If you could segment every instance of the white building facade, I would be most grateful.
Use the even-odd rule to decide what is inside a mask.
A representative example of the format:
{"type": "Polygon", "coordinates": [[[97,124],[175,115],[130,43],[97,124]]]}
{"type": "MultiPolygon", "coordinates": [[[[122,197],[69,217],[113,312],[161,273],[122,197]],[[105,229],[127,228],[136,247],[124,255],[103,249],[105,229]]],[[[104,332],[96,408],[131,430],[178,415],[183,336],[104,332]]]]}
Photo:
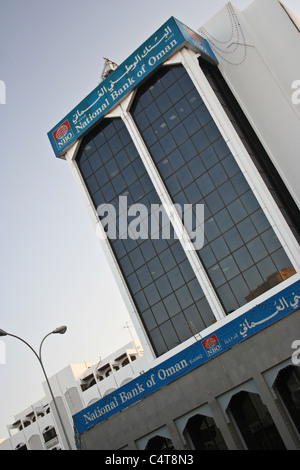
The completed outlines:
{"type": "MultiPolygon", "coordinates": [[[[74,438],[73,421],[72,416],[131,380],[147,368],[147,364],[141,346],[139,342],[132,342],[105,358],[93,363],[71,364],[49,379],[50,384],[66,430],[73,451],[77,448],[74,438]]],[[[49,389],[44,382],[46,397],[16,415],[14,423],[7,426],[9,438],[0,443],[0,450],[70,450],[56,413],[49,389]]]]}

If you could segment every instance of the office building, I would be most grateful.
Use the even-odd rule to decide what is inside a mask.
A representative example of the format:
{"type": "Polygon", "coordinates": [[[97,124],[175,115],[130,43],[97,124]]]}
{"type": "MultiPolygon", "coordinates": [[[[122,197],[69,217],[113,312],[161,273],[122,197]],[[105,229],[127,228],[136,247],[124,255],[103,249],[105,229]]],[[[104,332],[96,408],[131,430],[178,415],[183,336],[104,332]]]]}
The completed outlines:
{"type": "MultiPolygon", "coordinates": [[[[278,406],[285,407],[287,417],[291,409],[272,400],[270,391],[281,370],[288,370],[294,387],[299,383],[298,367],[289,368],[294,344],[299,338],[299,199],[298,170],[300,109],[297,100],[297,82],[300,72],[296,58],[300,51],[299,26],[297,20],[282,3],[274,0],[256,0],[242,12],[229,3],[196,33],[172,17],[120,66],[113,65],[101,83],[48,134],[56,156],[67,160],[81,191],[146,355],[153,362],[143,380],[132,383],[105,402],[74,417],[84,448],[93,448],[100,439],[104,448],[144,448],[149,439],[158,435],[177,448],[199,446],[192,430],[203,426],[209,429],[217,422],[215,448],[249,448],[260,445],[258,437],[250,436],[246,417],[234,413],[243,405],[257,410],[259,432],[267,432],[263,422],[269,422],[271,436],[261,446],[289,448],[299,445],[299,435],[292,417],[279,418],[278,406]],[[153,412],[153,425],[142,419],[131,434],[125,431],[136,413],[149,418],[153,412]],[[276,358],[273,353],[281,335],[287,343],[278,347],[276,358]],[[172,398],[172,407],[166,409],[166,394],[172,398]],[[160,408],[158,394],[164,404],[166,422],[160,408]],[[196,395],[205,376],[207,387],[196,395]],[[114,439],[109,439],[108,427],[115,429],[114,439]],[[190,419],[189,438],[183,436],[190,419]],[[263,385],[263,378],[268,382],[269,393],[263,385]],[[128,408],[143,397],[143,403],[128,408]],[[280,41],[274,32],[280,30],[280,41]]],[[[290,400],[299,417],[299,399],[296,393],[290,400]]]]}

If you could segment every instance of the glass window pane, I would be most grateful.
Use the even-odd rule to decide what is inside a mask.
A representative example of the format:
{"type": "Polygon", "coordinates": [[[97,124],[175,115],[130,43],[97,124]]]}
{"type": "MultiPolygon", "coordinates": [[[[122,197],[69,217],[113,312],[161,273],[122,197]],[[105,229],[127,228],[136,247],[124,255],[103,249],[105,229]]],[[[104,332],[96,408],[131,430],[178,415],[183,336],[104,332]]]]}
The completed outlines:
{"type": "Polygon", "coordinates": [[[179,314],[172,318],[172,323],[178,336],[182,342],[187,340],[191,335],[191,333],[188,327],[187,326],[187,321],[185,317],[181,312],[180,314],[179,314]]]}
{"type": "Polygon", "coordinates": [[[161,113],[161,114],[165,114],[167,110],[171,107],[172,107],[172,103],[170,99],[167,94],[162,94],[156,99],[156,103],[158,108],[161,113]]]}
{"type": "Polygon", "coordinates": [[[122,271],[123,272],[126,277],[134,271],[132,264],[127,256],[119,260],[119,261],[122,271]]]}
{"type": "Polygon", "coordinates": [[[206,268],[208,268],[215,264],[216,264],[217,261],[210,246],[208,245],[207,245],[201,249],[201,259],[206,268]]]}
{"type": "Polygon", "coordinates": [[[176,297],[174,293],[163,299],[163,302],[165,306],[169,316],[171,317],[175,315],[180,312],[181,308],[176,297]]]}
{"type": "Polygon", "coordinates": [[[277,269],[274,263],[271,258],[272,257],[268,257],[266,258],[258,263],[257,262],[257,267],[263,279],[266,279],[272,277],[276,274],[277,270],[277,269]]]}
{"type": "Polygon", "coordinates": [[[222,236],[211,242],[211,248],[217,260],[220,260],[227,256],[230,253],[228,248],[222,236]]]}
{"type": "MultiPolygon", "coordinates": [[[[247,190],[248,192],[250,188],[245,178],[241,172],[240,172],[236,174],[231,178],[231,181],[237,193],[240,195],[244,194],[247,190]]],[[[232,156],[231,157],[231,162],[232,172],[236,172],[237,163],[234,160],[232,156]]],[[[224,166],[227,165],[227,173],[228,171],[228,165],[229,161],[227,158],[223,164],[224,166]]],[[[251,191],[250,194],[252,194],[251,191]]]]}
{"type": "Polygon", "coordinates": [[[189,291],[192,296],[192,297],[195,302],[199,300],[203,297],[203,292],[201,288],[200,287],[198,280],[196,278],[194,279],[188,283],[188,287],[189,291]]]}
{"type": "Polygon", "coordinates": [[[273,229],[271,228],[265,232],[261,235],[261,237],[269,253],[271,253],[275,251],[281,247],[280,243],[273,229]]]}
{"type": "Polygon", "coordinates": [[[188,138],[189,137],[185,128],[183,125],[184,124],[178,124],[171,132],[177,145],[179,145],[186,141],[188,138]]]}
{"type": "Polygon", "coordinates": [[[164,179],[165,179],[173,173],[173,169],[171,166],[168,158],[166,158],[159,163],[158,164],[158,168],[161,175],[164,179]]]}
{"type": "Polygon", "coordinates": [[[166,155],[173,151],[176,147],[176,143],[172,135],[168,134],[167,134],[160,140],[161,144],[162,147],[165,152],[166,155]]]}
{"type": "Polygon", "coordinates": [[[148,263],[149,269],[154,280],[160,277],[164,272],[164,270],[158,258],[156,257],[148,263]]]}
{"type": "Polygon", "coordinates": [[[264,245],[259,237],[258,237],[253,240],[248,243],[247,242],[247,247],[251,255],[255,262],[259,261],[268,255],[268,253],[264,245]]]}
{"type": "Polygon", "coordinates": [[[192,136],[192,140],[194,145],[198,152],[202,152],[202,155],[201,155],[204,162],[205,164],[205,154],[204,150],[209,144],[209,143],[208,139],[203,130],[199,130],[197,133],[192,136]]]}
{"type": "Polygon", "coordinates": [[[193,305],[189,307],[184,310],[184,315],[188,324],[189,328],[192,333],[192,334],[196,334],[204,329],[204,328],[209,325],[202,319],[205,318],[205,309],[204,304],[202,307],[201,301],[197,303],[197,307],[193,305]]]}
{"type": "Polygon", "coordinates": [[[237,198],[237,194],[231,182],[229,181],[228,181],[222,185],[218,188],[219,193],[225,204],[228,204],[237,198]]]}
{"type": "Polygon", "coordinates": [[[92,193],[96,192],[99,186],[97,181],[94,175],[92,175],[86,180],[86,184],[90,193],[92,193]]]}
{"type": "MultiPolygon", "coordinates": [[[[278,271],[282,272],[290,270],[290,273],[294,275],[295,271],[291,264],[291,263],[287,255],[283,249],[282,248],[272,254],[272,259],[276,266],[278,270],[278,271]]],[[[287,274],[287,273],[288,272],[284,273],[287,274]]],[[[286,276],[289,277],[289,275],[286,276]]]]}
{"type": "Polygon", "coordinates": [[[221,164],[220,163],[211,168],[211,169],[209,172],[209,173],[211,177],[214,182],[215,186],[219,186],[227,180],[228,178],[221,164]]]}
{"type": "Polygon", "coordinates": [[[168,349],[172,349],[180,344],[180,342],[173,325],[172,325],[171,321],[168,321],[160,326],[160,330],[166,343],[168,347],[168,349]]]}
{"type": "Polygon", "coordinates": [[[244,270],[249,268],[254,262],[245,246],[235,251],[233,255],[236,262],[239,267],[239,269],[243,271],[244,270]]]}
{"type": "Polygon", "coordinates": [[[205,202],[208,206],[211,212],[211,213],[215,214],[221,210],[224,206],[223,202],[219,195],[217,191],[213,191],[213,192],[206,196],[205,198],[205,202]]]}
{"type": "Polygon", "coordinates": [[[157,136],[155,132],[151,126],[150,125],[143,133],[143,138],[147,146],[150,147],[155,143],[157,142],[157,136]]]}
{"type": "Polygon", "coordinates": [[[205,196],[215,189],[213,182],[208,174],[206,173],[197,179],[197,184],[200,190],[202,195],[205,196]]]}
{"type": "Polygon", "coordinates": [[[176,174],[178,180],[183,188],[187,186],[193,181],[193,177],[187,166],[184,166],[184,167],[177,171],[176,174]]]}
{"type": "Polygon", "coordinates": [[[148,304],[147,300],[143,291],[140,291],[139,293],[135,295],[135,302],[137,305],[139,310],[142,312],[148,309],[149,308],[149,304],[148,304]]]}
{"type": "Polygon", "coordinates": [[[233,221],[230,216],[227,210],[225,209],[224,209],[214,216],[214,218],[221,232],[222,233],[226,232],[234,225],[233,221]]]}
{"type": "Polygon", "coordinates": [[[159,356],[165,353],[168,349],[166,344],[158,327],[157,327],[150,332],[150,337],[152,341],[153,346],[157,355],[159,356]]]}
{"type": "Polygon", "coordinates": [[[220,286],[226,282],[226,280],[221,269],[219,265],[218,264],[212,267],[213,268],[208,269],[208,273],[210,277],[210,278],[216,288],[220,286]]]}
{"type": "Polygon", "coordinates": [[[187,287],[185,286],[183,286],[176,291],[176,295],[182,309],[183,309],[189,306],[193,303],[193,300],[189,291],[187,287]]]}
{"type": "Polygon", "coordinates": [[[168,132],[168,128],[164,118],[161,117],[151,125],[158,139],[160,138],[168,132]]]}
{"type": "Polygon", "coordinates": [[[129,254],[130,259],[135,269],[137,269],[143,265],[144,263],[144,261],[140,248],[138,247],[131,252],[129,254]]]}
{"type": "Polygon", "coordinates": [[[249,288],[241,274],[230,281],[230,286],[233,293],[236,299],[240,305],[243,305],[248,300],[247,296],[249,295],[249,288]]]}
{"type": "Polygon", "coordinates": [[[173,268],[169,273],[168,271],[168,278],[170,282],[170,283],[175,290],[181,286],[185,283],[184,279],[178,267],[173,268]]]}
{"type": "Polygon", "coordinates": [[[220,231],[214,219],[215,218],[211,218],[206,221],[205,222],[205,237],[206,237],[208,241],[214,240],[216,238],[220,235],[220,231]]]}
{"type": "Polygon", "coordinates": [[[251,219],[255,228],[259,234],[265,231],[270,225],[265,215],[262,210],[263,209],[260,209],[251,215],[251,219]]]}
{"type": "Polygon", "coordinates": [[[161,276],[156,282],[156,286],[159,292],[161,297],[164,298],[164,297],[169,295],[173,290],[170,283],[169,282],[167,276],[161,276]]]}
{"type": "Polygon", "coordinates": [[[191,115],[186,117],[183,122],[184,125],[186,130],[187,130],[189,136],[191,136],[198,131],[199,127],[199,123],[194,114],[191,115]]]}
{"type": "Polygon", "coordinates": [[[244,242],[247,242],[257,236],[257,232],[251,220],[252,219],[247,218],[237,225],[238,230],[244,242]]]}
{"type": "Polygon", "coordinates": [[[158,303],[152,307],[152,311],[155,319],[158,325],[162,324],[163,323],[169,319],[169,317],[166,309],[163,303],[164,302],[160,302],[158,303]]]}
{"type": "Polygon", "coordinates": [[[258,270],[255,266],[254,266],[249,269],[245,271],[244,270],[243,276],[247,283],[251,291],[252,291],[257,288],[261,285],[263,284],[263,280],[258,270]]]}
{"type": "Polygon", "coordinates": [[[149,120],[146,115],[145,112],[141,112],[140,114],[136,115],[135,119],[138,126],[141,130],[145,130],[150,124],[149,120]]]}
{"type": "Polygon", "coordinates": [[[211,120],[208,124],[203,127],[204,130],[206,134],[210,141],[211,142],[213,142],[218,139],[221,135],[219,130],[216,125],[214,121],[211,120]]]}
{"type": "Polygon", "coordinates": [[[172,167],[175,171],[177,170],[184,165],[184,161],[180,152],[178,149],[175,149],[168,157],[168,161],[171,163],[172,167]]]}
{"type": "Polygon", "coordinates": [[[143,313],[141,315],[143,322],[148,330],[148,331],[151,330],[157,326],[157,324],[153,315],[150,308],[143,313]]]}
{"type": "Polygon", "coordinates": [[[239,274],[239,270],[237,265],[234,260],[234,259],[231,255],[220,261],[220,265],[223,272],[227,280],[229,280],[233,278],[239,274]]]}
{"type": "Polygon", "coordinates": [[[259,209],[259,205],[257,200],[252,191],[248,191],[247,193],[242,196],[241,197],[242,202],[248,213],[249,214],[253,213],[254,212],[259,209]]]}
{"type": "Polygon", "coordinates": [[[172,84],[167,90],[167,93],[173,104],[179,101],[183,96],[183,92],[180,86],[176,83],[172,84]]]}
{"type": "Polygon", "coordinates": [[[218,293],[222,303],[227,313],[231,313],[232,312],[239,308],[239,305],[231,289],[230,285],[226,284],[224,284],[218,289],[218,293]]]}
{"type": "Polygon", "coordinates": [[[247,216],[246,210],[239,199],[228,205],[228,210],[231,215],[231,216],[235,223],[237,223],[239,222],[247,216]]]}
{"type": "Polygon", "coordinates": [[[212,119],[209,112],[207,108],[203,103],[199,108],[195,110],[195,114],[201,126],[202,126],[212,119]]]}
{"type": "Polygon", "coordinates": [[[112,154],[111,150],[108,144],[106,142],[104,145],[99,148],[98,147],[98,152],[101,157],[103,163],[104,163],[111,159],[113,155],[112,154]]]}
{"type": "Polygon", "coordinates": [[[154,284],[150,284],[152,285],[147,286],[144,290],[145,295],[148,301],[149,305],[153,305],[159,301],[160,300],[160,296],[158,291],[155,285],[154,284]]]}
{"type": "Polygon", "coordinates": [[[204,103],[203,102],[203,101],[196,89],[194,88],[191,92],[187,94],[187,98],[193,109],[195,110],[204,103]]]}
{"type": "Polygon", "coordinates": [[[206,171],[201,159],[199,158],[201,157],[197,156],[188,162],[188,166],[190,170],[194,176],[194,178],[198,178],[200,176],[206,171]]]}
{"type": "Polygon", "coordinates": [[[142,287],[144,287],[151,283],[152,281],[152,277],[147,266],[144,265],[136,271],[136,274],[139,281],[142,287]]]}
{"type": "Polygon", "coordinates": [[[81,171],[83,175],[86,179],[91,175],[93,170],[92,169],[88,161],[85,161],[81,166],[81,171]]]}
{"type": "MultiPolygon", "coordinates": [[[[240,170],[236,161],[232,155],[231,154],[222,160],[222,164],[225,169],[226,173],[227,173],[228,177],[232,178],[235,174],[240,173],[240,170]]],[[[237,186],[236,182],[232,184],[236,187],[237,186]]]]}
{"type": "Polygon", "coordinates": [[[141,290],[141,285],[136,274],[134,273],[127,277],[127,281],[130,287],[131,292],[134,294],[140,290],[141,290]]]}

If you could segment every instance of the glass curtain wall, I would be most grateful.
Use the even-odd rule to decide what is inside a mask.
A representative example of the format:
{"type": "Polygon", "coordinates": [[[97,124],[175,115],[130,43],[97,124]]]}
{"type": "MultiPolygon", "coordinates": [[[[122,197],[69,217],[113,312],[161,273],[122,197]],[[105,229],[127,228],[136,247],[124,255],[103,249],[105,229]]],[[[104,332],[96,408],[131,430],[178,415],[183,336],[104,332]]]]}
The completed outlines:
{"type": "Polygon", "coordinates": [[[193,205],[194,217],[196,221],[196,204],[205,204],[205,246],[197,252],[227,314],[235,310],[295,273],[294,269],[258,202],[204,103],[184,67],[180,66],[163,67],[138,89],[130,112],[171,197],[174,203],[193,205]]]}
{"type": "MultiPolygon", "coordinates": [[[[162,232],[163,218],[158,221],[159,231],[154,238],[134,239],[128,234],[122,233],[120,218],[133,204],[141,204],[147,209],[147,213],[141,224],[151,227],[151,205],[161,203],[143,163],[122,120],[117,119],[105,119],[90,133],[83,140],[76,159],[77,165],[82,176],[94,206],[96,210],[101,204],[109,204],[116,210],[116,238],[109,240],[113,251],[155,352],[158,356],[173,348],[187,339],[197,332],[204,329],[215,321],[213,314],[180,243],[171,232],[169,239],[164,239],[162,232]],[[120,206],[120,196],[127,198],[127,207],[120,206]]],[[[129,227],[135,218],[128,215],[126,219],[129,227]]],[[[108,225],[103,214],[102,223],[107,231],[108,225]]]]}

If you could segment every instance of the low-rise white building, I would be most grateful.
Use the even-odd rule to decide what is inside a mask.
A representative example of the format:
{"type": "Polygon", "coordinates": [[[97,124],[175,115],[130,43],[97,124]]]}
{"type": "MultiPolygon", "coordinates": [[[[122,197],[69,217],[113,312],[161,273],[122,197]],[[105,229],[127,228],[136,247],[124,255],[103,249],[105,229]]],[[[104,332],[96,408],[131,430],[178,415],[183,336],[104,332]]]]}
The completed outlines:
{"type": "MultiPolygon", "coordinates": [[[[116,351],[107,357],[96,362],[90,363],[71,364],[66,367],[50,378],[49,381],[67,433],[72,447],[76,448],[74,437],[72,416],[128,382],[149,368],[146,358],[139,342],[130,342],[122,348],[116,351]]],[[[55,407],[52,401],[50,392],[45,381],[43,385],[46,395],[41,400],[14,416],[14,422],[7,426],[9,438],[0,442],[0,450],[66,450],[68,446],[56,415],[55,407]]]]}

